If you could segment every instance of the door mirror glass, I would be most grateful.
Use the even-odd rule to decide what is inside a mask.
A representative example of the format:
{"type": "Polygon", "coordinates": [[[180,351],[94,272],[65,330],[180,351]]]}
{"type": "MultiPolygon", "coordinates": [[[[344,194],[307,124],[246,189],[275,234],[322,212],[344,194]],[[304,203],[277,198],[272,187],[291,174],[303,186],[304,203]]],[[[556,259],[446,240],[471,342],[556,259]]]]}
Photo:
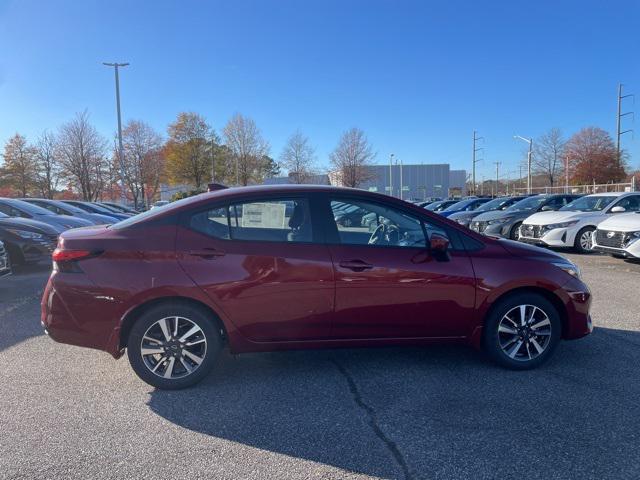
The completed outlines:
{"type": "Polygon", "coordinates": [[[626,209],[624,207],[620,206],[615,206],[611,209],[611,213],[621,213],[626,211],[626,209]]]}
{"type": "Polygon", "coordinates": [[[551,205],[544,205],[541,209],[541,211],[552,211],[553,209],[551,205]]]}

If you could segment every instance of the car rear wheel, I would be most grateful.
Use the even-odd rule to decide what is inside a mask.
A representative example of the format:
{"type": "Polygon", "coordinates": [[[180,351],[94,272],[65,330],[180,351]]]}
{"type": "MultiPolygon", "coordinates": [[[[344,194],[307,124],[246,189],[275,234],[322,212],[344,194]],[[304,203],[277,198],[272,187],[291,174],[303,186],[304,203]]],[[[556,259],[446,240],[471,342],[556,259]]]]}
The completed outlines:
{"type": "Polygon", "coordinates": [[[511,369],[520,370],[535,368],[547,361],[553,353],[559,342],[561,333],[561,322],[558,312],[551,302],[539,294],[533,293],[520,293],[506,298],[494,307],[485,322],[484,331],[484,346],[490,358],[500,365],[511,369]]]}
{"type": "Polygon", "coordinates": [[[595,229],[592,227],[585,227],[578,232],[574,241],[574,247],[577,252],[584,254],[588,253],[592,253],[593,244],[592,235],[595,229]]]}
{"type": "Polygon", "coordinates": [[[161,389],[179,389],[191,386],[202,380],[211,370],[222,347],[221,335],[212,318],[199,308],[188,305],[172,304],[160,304],[144,312],[132,327],[127,343],[128,357],[133,370],[144,382],[161,389]]]}

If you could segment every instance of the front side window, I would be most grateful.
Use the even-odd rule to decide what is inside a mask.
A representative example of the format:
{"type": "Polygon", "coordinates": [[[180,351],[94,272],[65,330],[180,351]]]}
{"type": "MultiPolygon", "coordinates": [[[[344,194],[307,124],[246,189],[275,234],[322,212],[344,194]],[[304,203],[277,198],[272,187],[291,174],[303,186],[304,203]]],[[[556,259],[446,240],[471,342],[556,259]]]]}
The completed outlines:
{"type": "Polygon", "coordinates": [[[447,237],[446,233],[436,226],[427,224],[421,220],[404,212],[378,204],[355,200],[333,200],[331,204],[331,210],[341,244],[358,245],[371,245],[415,248],[427,246],[426,234],[428,238],[434,232],[447,237]]]}
{"type": "Polygon", "coordinates": [[[615,206],[619,206],[625,208],[625,211],[630,212],[635,212],[640,211],[640,196],[636,195],[632,195],[634,196],[629,196],[624,198],[618,202],[615,206]]]}
{"type": "Polygon", "coordinates": [[[220,239],[277,242],[311,242],[313,238],[309,205],[307,199],[269,199],[256,201],[235,203],[225,206],[217,207],[191,216],[189,224],[192,229],[204,234],[220,239]]]}

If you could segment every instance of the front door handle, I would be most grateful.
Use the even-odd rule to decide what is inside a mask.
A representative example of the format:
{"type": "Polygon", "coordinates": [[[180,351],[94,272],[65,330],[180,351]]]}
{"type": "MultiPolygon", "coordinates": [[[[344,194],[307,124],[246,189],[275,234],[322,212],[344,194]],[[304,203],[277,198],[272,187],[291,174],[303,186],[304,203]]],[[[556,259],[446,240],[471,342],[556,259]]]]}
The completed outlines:
{"type": "Polygon", "coordinates": [[[374,266],[361,260],[350,260],[348,261],[340,261],[339,266],[343,268],[349,269],[358,272],[374,268],[372,267],[374,266]]]}
{"type": "Polygon", "coordinates": [[[191,250],[187,253],[191,256],[195,256],[207,259],[211,259],[223,256],[225,255],[225,252],[211,248],[205,248],[200,250],[191,250]]]}

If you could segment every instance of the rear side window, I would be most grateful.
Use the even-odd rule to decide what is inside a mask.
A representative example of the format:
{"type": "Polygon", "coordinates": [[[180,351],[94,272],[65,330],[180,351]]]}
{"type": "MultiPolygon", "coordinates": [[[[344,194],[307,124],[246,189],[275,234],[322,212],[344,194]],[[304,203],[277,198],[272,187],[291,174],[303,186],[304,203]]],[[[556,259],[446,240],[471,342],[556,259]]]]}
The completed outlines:
{"type": "Polygon", "coordinates": [[[307,199],[267,199],[255,201],[235,203],[198,213],[192,216],[189,222],[191,228],[201,233],[220,239],[275,242],[312,242],[313,236],[309,205],[307,199]]]}

